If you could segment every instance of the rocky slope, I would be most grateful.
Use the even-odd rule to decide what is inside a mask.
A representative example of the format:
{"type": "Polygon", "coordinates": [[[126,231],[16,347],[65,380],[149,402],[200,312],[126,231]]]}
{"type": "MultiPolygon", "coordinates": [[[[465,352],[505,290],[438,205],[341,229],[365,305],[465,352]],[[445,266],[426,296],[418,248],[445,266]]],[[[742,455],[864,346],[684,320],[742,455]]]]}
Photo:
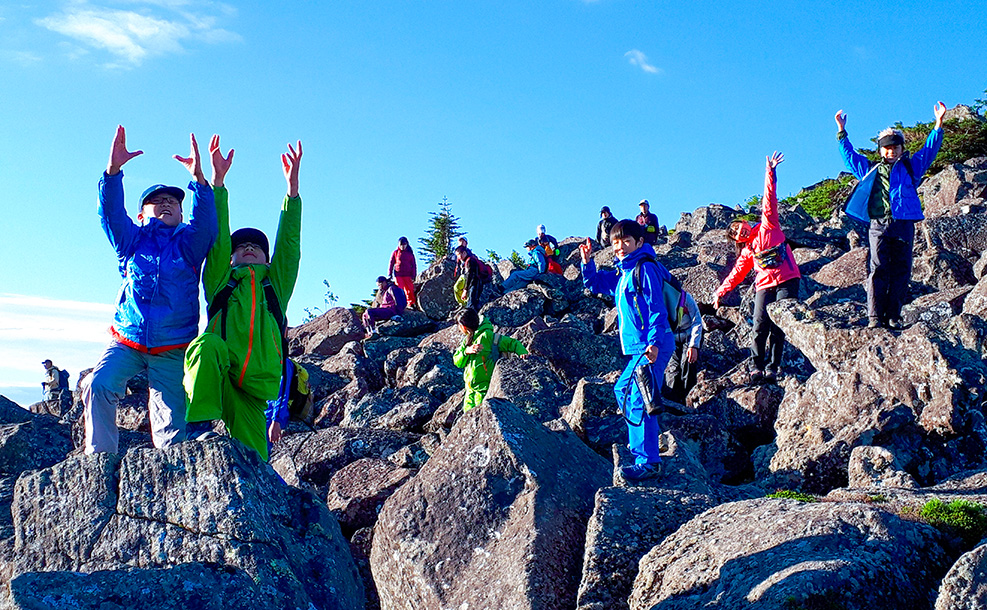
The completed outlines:
{"type": "MultiPolygon", "coordinates": [[[[662,415],[667,472],[658,480],[631,487],[612,473],[626,459],[626,427],[613,399],[613,383],[622,367],[613,302],[582,291],[576,237],[561,242],[564,276],[541,276],[527,288],[502,296],[496,286],[486,289],[483,313],[504,333],[523,341],[534,354],[526,360],[506,357],[498,364],[485,406],[462,416],[462,376],[450,358],[461,337],[452,321],[452,261],[439,261],[419,277],[422,310],[381,325],[379,337],[361,344],[356,314],[341,307],[291,331],[291,351],[310,372],[316,399],[314,430],[295,422],[266,465],[229,438],[159,451],[147,448],[146,383],[136,378],[119,416],[124,456],[80,456],[78,403],[64,414],[32,414],[0,399],[0,603],[15,608],[221,607],[434,609],[487,607],[589,610],[675,608],[977,608],[987,599],[987,542],[927,523],[919,509],[931,499],[987,502],[987,424],[984,413],[987,288],[987,158],[974,158],[929,177],[921,187],[928,219],[918,227],[906,331],[865,328],[863,228],[840,215],[818,222],[797,208],[782,210],[782,222],[804,275],[801,299],[776,303],[768,311],[788,336],[784,376],[778,386],[745,386],[753,297],[749,282],[714,312],[713,293],[734,262],[723,233],[738,211],[714,204],[683,215],[672,234],[657,245],[660,258],[697,298],[706,328],[700,378],[679,415],[662,415]],[[780,489],[812,493],[819,503],[764,497],[780,489]]],[[[612,252],[597,251],[597,266],[613,265],[612,252]]],[[[513,268],[502,260],[495,285],[513,268]]]]}

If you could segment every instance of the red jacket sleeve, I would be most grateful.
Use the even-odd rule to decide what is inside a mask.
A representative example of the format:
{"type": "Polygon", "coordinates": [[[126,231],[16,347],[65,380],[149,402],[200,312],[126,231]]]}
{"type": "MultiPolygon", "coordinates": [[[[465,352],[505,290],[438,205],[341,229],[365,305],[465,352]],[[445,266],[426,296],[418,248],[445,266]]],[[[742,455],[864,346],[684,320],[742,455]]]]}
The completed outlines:
{"type": "Polygon", "coordinates": [[[718,297],[723,297],[739,285],[748,274],[753,267],[753,253],[749,247],[745,247],[735,263],[734,267],[722,283],[716,293],[718,297]]]}
{"type": "Polygon", "coordinates": [[[395,250],[392,254],[390,258],[388,270],[388,277],[392,277],[393,275],[395,263],[399,254],[399,250],[395,250]]]}
{"type": "Polygon", "coordinates": [[[764,193],[762,201],[762,208],[761,221],[765,228],[770,229],[780,229],[780,225],[776,187],[776,170],[770,167],[766,167],[764,193]]]}

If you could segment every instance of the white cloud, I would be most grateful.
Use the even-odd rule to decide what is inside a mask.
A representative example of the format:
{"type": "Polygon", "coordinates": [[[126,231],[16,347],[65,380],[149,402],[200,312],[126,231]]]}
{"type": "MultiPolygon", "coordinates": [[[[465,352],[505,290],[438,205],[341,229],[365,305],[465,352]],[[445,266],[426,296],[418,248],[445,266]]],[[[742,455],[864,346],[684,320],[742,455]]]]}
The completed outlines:
{"type": "Polygon", "coordinates": [[[625,54],[630,64],[640,67],[645,72],[653,74],[660,74],[661,70],[657,67],[649,63],[646,55],[642,52],[636,49],[632,49],[625,54]]]}
{"type": "MultiPolygon", "coordinates": [[[[185,52],[183,44],[188,41],[202,41],[208,43],[239,41],[240,37],[235,33],[215,26],[218,20],[215,16],[188,10],[193,4],[187,0],[142,0],[130,3],[141,5],[139,10],[114,10],[93,5],[86,0],[77,0],[68,3],[61,12],[35,21],[38,25],[68,37],[88,47],[108,51],[116,59],[111,64],[137,66],[149,57],[185,52]],[[155,13],[170,12],[170,16],[162,16],[155,13]]],[[[227,5],[195,4],[196,11],[214,7],[228,17],[233,12],[227,5]]]]}

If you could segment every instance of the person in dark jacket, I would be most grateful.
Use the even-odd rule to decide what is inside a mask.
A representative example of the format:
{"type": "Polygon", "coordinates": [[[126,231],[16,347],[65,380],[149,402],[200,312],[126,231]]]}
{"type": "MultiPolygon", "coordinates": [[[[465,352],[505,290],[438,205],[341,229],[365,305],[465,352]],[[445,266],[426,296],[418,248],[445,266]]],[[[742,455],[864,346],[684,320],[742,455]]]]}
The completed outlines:
{"type": "Polygon", "coordinates": [[[845,207],[847,215],[869,224],[868,234],[870,263],[866,286],[868,301],[868,327],[901,328],[901,309],[907,297],[908,283],[911,277],[915,223],[924,218],[917,190],[923,176],[935,159],[942,142],[942,123],[946,108],[940,100],[934,108],[936,121],[922,148],[911,157],[904,148],[904,135],[899,129],[887,128],[878,135],[877,142],[882,160],[874,164],[855,150],[848,138],[845,128],[847,115],[841,110],[835,114],[838,131],[837,137],[845,166],[861,181],[845,207]]]}
{"type": "Polygon", "coordinates": [[[479,311],[481,294],[484,283],[479,271],[479,262],[475,255],[465,246],[458,246],[455,250],[457,261],[457,275],[463,278],[463,286],[461,290],[464,295],[462,301],[465,308],[479,311]]]}
{"type": "Polygon", "coordinates": [[[407,307],[412,308],[416,307],[416,298],[414,282],[417,275],[416,262],[412,249],[409,244],[407,237],[401,236],[397,249],[392,253],[389,264],[388,275],[389,279],[393,278],[395,282],[404,292],[406,296],[407,307]]]}
{"type": "Polygon", "coordinates": [[[643,199],[639,204],[641,212],[636,218],[636,222],[644,228],[644,238],[647,244],[655,246],[659,232],[659,221],[658,217],[650,212],[650,205],[647,199],[643,199]]]}
{"type": "Polygon", "coordinates": [[[201,266],[216,238],[218,230],[213,191],[204,177],[196,138],[191,134],[191,152],[188,158],[176,156],[194,178],[187,187],[193,192],[189,224],[183,223],[182,204],[186,193],[181,188],[159,184],[149,187],[141,196],[138,224],[128,217],[124,204],[123,165],[143,152],[127,150],[125,129],[118,125],[112,146],[108,166],[99,183],[99,211],[102,227],[116,253],[123,282],[111,331],[112,338],[92,373],[90,384],[84,386],[85,453],[118,452],[117,405],[126,392],[127,380],[142,371],[146,371],[150,390],[148,404],[154,447],[167,447],[185,440],[185,395],[182,384],[184,351],[198,333],[199,311],[198,289],[201,266]]]}
{"type": "Polygon", "coordinates": [[[538,245],[543,248],[546,256],[550,260],[558,263],[558,257],[559,253],[557,240],[551,235],[546,233],[546,228],[544,224],[536,226],[536,237],[535,239],[538,245]]]}
{"type": "Polygon", "coordinates": [[[604,248],[610,247],[611,243],[610,236],[610,232],[617,220],[612,215],[608,206],[604,206],[600,212],[601,219],[598,224],[596,241],[604,248]]]}

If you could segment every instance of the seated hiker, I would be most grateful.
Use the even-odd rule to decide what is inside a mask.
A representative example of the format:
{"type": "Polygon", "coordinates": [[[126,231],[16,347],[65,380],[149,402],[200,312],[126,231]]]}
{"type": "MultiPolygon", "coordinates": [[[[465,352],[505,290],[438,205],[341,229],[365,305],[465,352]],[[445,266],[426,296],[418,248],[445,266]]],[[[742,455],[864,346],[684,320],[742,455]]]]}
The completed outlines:
{"type": "Polygon", "coordinates": [[[413,251],[409,244],[407,237],[401,236],[397,249],[393,252],[389,263],[388,278],[394,278],[395,282],[404,292],[406,297],[407,307],[413,308],[417,305],[414,282],[417,275],[416,262],[413,251]]]}
{"type": "Polygon", "coordinates": [[[493,273],[492,268],[485,262],[481,260],[465,246],[458,246],[455,250],[457,261],[456,275],[458,276],[456,286],[458,286],[456,297],[458,302],[470,309],[479,310],[481,305],[481,294],[484,285],[492,281],[493,273]]]}
{"type": "Polygon", "coordinates": [[[580,247],[584,287],[595,293],[613,296],[617,306],[619,332],[623,354],[628,357],[627,363],[614,388],[615,395],[623,413],[628,429],[629,446],[636,463],[621,469],[624,479],[635,481],[660,476],[662,467],[659,452],[659,427],[657,414],[649,414],[642,391],[635,378],[637,368],[648,363],[658,371],[664,371],[675,346],[663,293],[666,284],[674,281],[667,269],[656,260],[654,250],[645,240],[644,228],[632,220],[621,220],[614,225],[611,234],[617,269],[610,271],[598,271],[590,255],[592,247],[588,238],[580,247]]]}
{"type": "Polygon", "coordinates": [[[143,152],[127,150],[125,129],[118,125],[107,168],[99,184],[99,213],[103,229],[116,252],[123,282],[111,331],[112,338],[83,389],[85,429],[84,453],[117,452],[119,439],[116,417],[117,406],[125,394],[127,381],[141,371],[146,371],[149,385],[148,407],[154,447],[166,447],[185,440],[185,396],[182,387],[182,364],[185,348],[198,334],[199,310],[198,287],[201,265],[216,236],[216,219],[213,192],[202,173],[199,151],[194,135],[190,136],[191,150],[188,158],[176,156],[194,178],[187,186],[193,193],[188,225],[183,222],[182,205],[185,193],[181,188],[157,184],[146,189],[139,200],[138,225],[128,217],[125,209],[122,166],[143,152]]]}
{"type": "Polygon", "coordinates": [[[610,236],[610,232],[616,220],[612,215],[609,206],[603,206],[600,211],[601,220],[599,221],[597,229],[596,240],[603,248],[607,248],[611,246],[610,236]]]}
{"type": "Polygon", "coordinates": [[[531,262],[525,269],[513,271],[502,286],[504,293],[525,287],[531,281],[540,273],[545,273],[548,267],[547,258],[543,249],[539,247],[537,242],[534,239],[526,241],[525,245],[531,262]]]}
{"type": "Polygon", "coordinates": [[[868,224],[869,270],[866,284],[869,327],[901,328],[901,310],[907,298],[912,269],[915,223],[924,219],[921,202],[916,190],[924,175],[935,159],[943,140],[942,122],[947,108],[939,101],[934,108],[935,124],[920,150],[911,156],[904,148],[905,140],[902,130],[891,128],[884,129],[876,138],[882,160],[873,164],[854,149],[845,131],[846,116],[841,109],[836,113],[839,147],[846,166],[860,182],[846,204],[846,215],[868,224]]]}
{"type": "Polygon", "coordinates": [[[546,233],[546,228],[544,224],[536,226],[536,241],[540,247],[544,249],[546,255],[550,265],[553,260],[558,266],[559,252],[557,241],[554,237],[546,233]]]}
{"type": "Polygon", "coordinates": [[[405,310],[407,305],[404,292],[399,287],[383,276],[379,276],[376,281],[378,287],[372,305],[364,311],[362,318],[363,325],[366,333],[366,338],[370,338],[375,335],[377,322],[391,319],[402,314],[405,310]]]}
{"type": "Polygon", "coordinates": [[[511,353],[523,356],[529,353],[521,342],[510,337],[495,333],[492,324],[485,318],[481,318],[474,309],[467,309],[459,316],[458,323],[464,337],[462,342],[453,355],[453,362],[456,367],[464,369],[465,393],[463,408],[464,412],[480,405],[488,389],[495,365],[501,353],[511,353]]]}
{"type": "Polygon", "coordinates": [[[701,345],[703,334],[703,321],[696,301],[690,293],[682,291],[684,307],[674,328],[675,349],[665,370],[663,395],[670,400],[684,404],[687,395],[697,381],[699,349],[701,345]]]}
{"type": "Polygon", "coordinates": [[[714,305],[718,308],[722,299],[742,282],[753,267],[756,271],[755,288],[753,354],[754,369],[750,378],[750,383],[775,382],[781,366],[785,337],[784,332],[770,320],[766,310],[767,305],[781,299],[799,297],[800,271],[780,225],[776,187],[776,167],[784,160],[783,155],[776,152],[766,158],[765,189],[762,204],[761,222],[753,227],[743,220],[734,221],[728,229],[727,238],[735,243],[738,253],[734,266],[717,291],[714,305]]]}
{"type": "Polygon", "coordinates": [[[221,153],[218,136],[213,136],[210,146],[218,219],[219,235],[206,260],[203,275],[203,283],[208,305],[209,319],[206,330],[191,343],[186,351],[184,384],[187,395],[187,430],[189,439],[202,440],[211,436],[214,420],[222,419],[231,436],[258,452],[263,459],[268,460],[268,428],[265,416],[266,403],[278,396],[284,372],[286,322],[284,314],[293,291],[299,268],[302,203],[298,191],[298,179],[302,149],[300,141],[281,156],[288,191],[281,207],[274,252],[270,254],[268,237],[256,228],[242,228],[230,235],[228,195],[224,180],[233,160],[233,149],[225,158],[221,153]]]}

